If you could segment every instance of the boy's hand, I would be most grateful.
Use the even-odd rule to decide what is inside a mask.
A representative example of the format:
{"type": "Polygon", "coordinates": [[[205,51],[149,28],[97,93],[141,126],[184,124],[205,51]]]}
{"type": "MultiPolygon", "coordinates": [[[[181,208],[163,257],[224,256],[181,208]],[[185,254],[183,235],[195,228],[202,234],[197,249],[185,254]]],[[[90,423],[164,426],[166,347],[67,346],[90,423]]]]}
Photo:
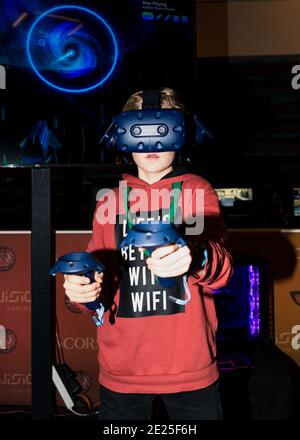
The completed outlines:
{"type": "Polygon", "coordinates": [[[95,282],[90,284],[89,278],[83,276],[71,275],[64,275],[65,281],[63,285],[66,294],[69,298],[71,302],[84,303],[92,302],[96,300],[99,296],[101,291],[101,285],[103,277],[103,273],[95,273],[95,282]]]}
{"type": "Polygon", "coordinates": [[[153,251],[151,257],[146,260],[148,267],[156,276],[163,277],[173,277],[182,275],[188,271],[192,260],[191,253],[189,247],[185,245],[181,247],[176,244],[160,247],[153,251]]]}

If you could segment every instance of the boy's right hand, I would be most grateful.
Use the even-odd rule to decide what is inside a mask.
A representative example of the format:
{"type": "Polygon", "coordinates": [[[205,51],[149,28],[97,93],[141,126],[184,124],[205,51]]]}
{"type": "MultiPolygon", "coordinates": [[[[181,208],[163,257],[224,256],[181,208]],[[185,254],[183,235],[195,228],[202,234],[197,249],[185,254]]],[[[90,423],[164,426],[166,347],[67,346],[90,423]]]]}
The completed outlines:
{"type": "Polygon", "coordinates": [[[95,282],[90,284],[90,279],[84,276],[72,275],[64,275],[65,282],[64,282],[63,286],[65,290],[65,294],[67,295],[71,302],[83,303],[87,303],[95,301],[99,297],[101,290],[101,285],[103,277],[103,273],[95,273],[95,282]]]}

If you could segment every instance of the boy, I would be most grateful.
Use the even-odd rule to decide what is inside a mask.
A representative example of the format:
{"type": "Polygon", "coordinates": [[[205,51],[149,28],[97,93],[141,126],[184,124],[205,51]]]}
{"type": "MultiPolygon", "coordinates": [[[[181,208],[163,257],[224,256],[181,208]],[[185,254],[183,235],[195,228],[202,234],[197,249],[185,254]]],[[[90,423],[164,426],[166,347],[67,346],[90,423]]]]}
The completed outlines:
{"type": "MultiPolygon", "coordinates": [[[[161,396],[171,419],[192,420],[216,420],[222,418],[218,388],[218,372],[216,364],[216,339],[217,320],[211,290],[224,286],[229,280],[232,270],[232,261],[226,245],[226,234],[217,197],[209,183],[199,176],[173,166],[176,153],[172,150],[160,152],[151,150],[146,152],[133,152],[132,157],[137,167],[137,175],[124,174],[119,187],[114,190],[115,199],[102,197],[97,204],[93,226],[93,234],[87,250],[96,254],[106,267],[105,275],[95,274],[95,283],[89,284],[87,277],[65,276],[64,289],[71,301],[82,304],[93,301],[100,296],[106,310],[104,326],[98,328],[97,334],[99,347],[100,419],[105,420],[119,419],[124,420],[150,419],[152,402],[156,394],[161,396]],[[155,249],[150,256],[146,256],[142,249],[130,248],[121,250],[122,261],[117,247],[128,231],[134,215],[143,220],[169,220],[173,222],[204,215],[204,230],[184,236],[188,245],[182,246],[171,244],[155,249]],[[178,277],[175,288],[164,288],[156,277],[178,277]],[[180,185],[180,196],[176,201],[170,196],[159,197],[159,190],[167,190],[167,194],[180,185]],[[109,208],[114,206],[113,221],[103,225],[104,206],[109,208]],[[182,275],[187,277],[187,287],[191,294],[190,302],[185,301],[186,289],[182,282],[182,275]],[[178,303],[170,300],[170,296],[180,299],[178,303]],[[139,198],[139,210],[134,202],[139,198]]],[[[160,91],[161,108],[184,110],[175,92],[166,88],[160,91]]],[[[143,109],[143,92],[138,92],[130,97],[122,112],[143,109]]]]}

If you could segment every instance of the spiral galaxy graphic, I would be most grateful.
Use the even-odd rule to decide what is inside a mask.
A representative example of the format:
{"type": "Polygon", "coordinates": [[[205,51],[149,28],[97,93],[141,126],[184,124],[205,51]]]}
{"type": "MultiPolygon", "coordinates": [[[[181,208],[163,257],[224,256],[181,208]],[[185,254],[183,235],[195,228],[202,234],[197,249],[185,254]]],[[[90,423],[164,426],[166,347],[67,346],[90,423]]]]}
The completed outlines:
{"type": "Polygon", "coordinates": [[[96,13],[84,7],[71,5],[66,5],[49,9],[38,17],[32,25],[27,36],[26,49],[29,62],[36,75],[48,85],[60,91],[74,93],[88,92],[104,84],[112,74],[118,61],[118,47],[115,35],[111,27],[106,20],[96,13]]]}

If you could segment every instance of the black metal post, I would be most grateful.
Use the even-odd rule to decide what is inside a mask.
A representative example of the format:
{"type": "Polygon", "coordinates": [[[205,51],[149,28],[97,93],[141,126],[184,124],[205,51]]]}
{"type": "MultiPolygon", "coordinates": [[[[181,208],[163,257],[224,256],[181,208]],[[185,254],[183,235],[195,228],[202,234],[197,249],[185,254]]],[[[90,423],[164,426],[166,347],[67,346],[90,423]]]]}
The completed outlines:
{"type": "Polygon", "coordinates": [[[51,419],[53,415],[53,408],[54,404],[52,378],[52,370],[54,346],[54,334],[55,322],[54,315],[55,297],[51,291],[51,280],[49,274],[52,262],[51,215],[51,168],[33,168],[31,171],[32,217],[31,221],[32,227],[32,278],[31,282],[32,286],[32,418],[36,420],[44,420],[51,419]]]}

